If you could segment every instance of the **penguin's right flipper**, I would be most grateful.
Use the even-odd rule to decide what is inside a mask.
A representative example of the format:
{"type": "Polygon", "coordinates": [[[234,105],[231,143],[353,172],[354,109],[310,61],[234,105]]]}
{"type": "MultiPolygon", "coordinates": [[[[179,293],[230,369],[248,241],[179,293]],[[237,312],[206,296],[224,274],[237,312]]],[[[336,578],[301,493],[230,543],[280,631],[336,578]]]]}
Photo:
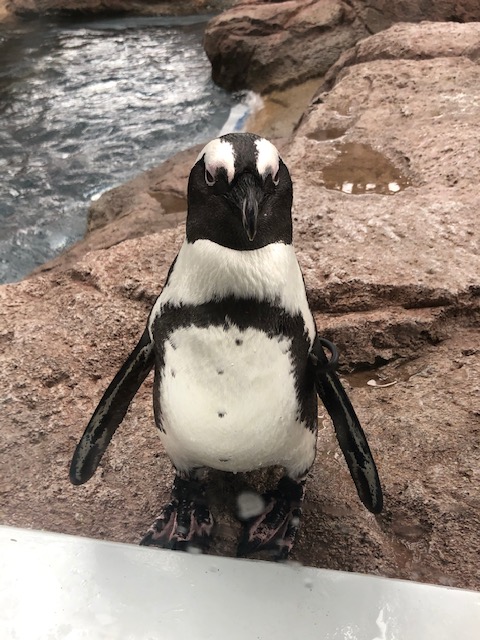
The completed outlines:
{"type": "Polygon", "coordinates": [[[153,344],[147,328],[138,343],[110,384],[104,394],[86,428],[84,433],[75,450],[70,467],[70,479],[73,484],[78,485],[87,482],[93,475],[111,439],[124,417],[133,398],[154,364],[154,355],[153,344]]]}

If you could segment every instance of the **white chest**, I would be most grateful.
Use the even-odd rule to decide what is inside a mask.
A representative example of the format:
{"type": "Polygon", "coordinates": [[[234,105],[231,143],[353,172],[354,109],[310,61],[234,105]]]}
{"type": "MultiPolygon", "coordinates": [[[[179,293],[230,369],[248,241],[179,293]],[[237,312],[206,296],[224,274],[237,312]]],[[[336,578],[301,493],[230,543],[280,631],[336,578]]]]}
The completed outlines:
{"type": "Polygon", "coordinates": [[[245,471],[272,465],[295,466],[304,464],[303,460],[313,455],[314,445],[311,432],[301,423],[290,351],[291,341],[286,338],[269,337],[261,331],[254,329],[240,330],[234,326],[227,328],[218,326],[206,328],[191,327],[180,329],[172,333],[165,349],[164,368],[158,382],[163,429],[162,438],[166,449],[177,468],[203,466],[231,471],[245,471]],[[293,457],[301,462],[292,462],[293,457]]]}
{"type": "Polygon", "coordinates": [[[245,471],[272,465],[283,465],[292,473],[305,471],[314,458],[315,436],[301,421],[295,382],[295,368],[291,354],[292,338],[261,330],[262,318],[257,309],[270,306],[300,320],[295,335],[308,336],[306,345],[304,339],[305,361],[315,336],[315,324],[307,302],[302,276],[292,246],[278,243],[253,251],[235,251],[206,240],[199,240],[182,246],[168,282],[154,306],[149,322],[150,336],[162,344],[164,365],[157,379],[164,446],[178,470],[204,466],[230,471],[245,471]],[[170,310],[185,314],[210,303],[220,303],[227,299],[245,301],[257,308],[255,328],[242,320],[242,329],[227,317],[225,322],[199,325],[194,319],[177,328],[169,326],[167,341],[161,327],[170,310]],[[154,336],[154,322],[160,321],[154,336]]]}
{"type": "Polygon", "coordinates": [[[241,299],[249,299],[276,304],[292,315],[301,314],[312,345],[315,335],[315,324],[309,308],[302,276],[295,254],[293,246],[280,243],[274,243],[260,249],[251,251],[236,251],[206,240],[199,240],[192,244],[185,242],[180,251],[173,271],[167,284],[153,307],[149,321],[150,333],[154,318],[162,312],[162,307],[167,304],[176,305],[198,305],[232,296],[241,299]]]}

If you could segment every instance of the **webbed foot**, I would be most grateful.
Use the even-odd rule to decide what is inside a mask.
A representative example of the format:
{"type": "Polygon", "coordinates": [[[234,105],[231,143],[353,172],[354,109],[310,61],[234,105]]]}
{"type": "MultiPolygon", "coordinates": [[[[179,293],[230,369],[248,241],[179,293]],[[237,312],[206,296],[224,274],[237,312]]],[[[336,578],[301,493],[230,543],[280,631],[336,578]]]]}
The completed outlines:
{"type": "Polygon", "coordinates": [[[237,557],[243,557],[259,551],[269,551],[275,560],[286,560],[292,548],[299,525],[301,514],[301,506],[304,494],[305,479],[297,482],[286,476],[279,481],[276,489],[262,495],[265,508],[261,514],[251,518],[243,519],[244,525],[243,535],[237,549],[237,557]]]}
{"type": "Polygon", "coordinates": [[[143,546],[153,546],[176,550],[199,550],[203,552],[207,550],[209,546],[214,522],[205,500],[205,486],[196,479],[184,479],[176,476],[172,491],[172,500],[163,509],[139,544],[143,546]]]}

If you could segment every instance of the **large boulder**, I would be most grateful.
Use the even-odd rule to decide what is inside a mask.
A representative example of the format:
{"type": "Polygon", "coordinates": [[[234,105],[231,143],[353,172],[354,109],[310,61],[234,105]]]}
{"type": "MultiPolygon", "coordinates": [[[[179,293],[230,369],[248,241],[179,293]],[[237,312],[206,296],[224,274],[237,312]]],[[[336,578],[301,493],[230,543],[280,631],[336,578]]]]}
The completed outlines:
{"type": "MultiPolygon", "coordinates": [[[[480,119],[480,65],[467,56],[394,59],[390,54],[400,35],[393,29],[390,42],[386,31],[383,54],[376,45],[374,57],[338,70],[329,90],[318,95],[283,154],[294,178],[295,243],[319,330],[342,346],[342,372],[356,371],[345,380],[375,454],[385,490],[385,512],[375,518],[360,505],[329,422],[322,407],[317,459],[308,484],[304,520],[293,559],[312,565],[414,579],[479,589],[480,515],[479,449],[480,311],[479,193],[478,126],[480,119]]],[[[2,523],[137,543],[167,497],[172,471],[153,426],[151,406],[152,379],[148,377],[92,480],[83,487],[71,487],[66,476],[72,451],[99,397],[143,330],[147,315],[185,233],[181,225],[86,254],[69,267],[0,287],[0,342],[2,346],[0,389],[2,416],[0,462],[7,475],[1,487],[2,523]]],[[[239,529],[234,523],[226,478],[218,478],[211,495],[219,525],[214,553],[233,554],[239,529]]],[[[442,30],[443,46],[455,48],[459,38],[470,41],[472,27],[453,25],[442,30]]],[[[404,26],[404,38],[421,43],[433,25],[404,26]]]]}
{"type": "MultiPolygon", "coordinates": [[[[334,315],[341,311],[358,316],[360,323],[367,322],[373,340],[364,346],[362,359],[366,364],[414,355],[417,340],[436,342],[451,321],[454,325],[461,315],[466,321],[478,312],[480,263],[476,218],[480,200],[476,185],[480,177],[480,166],[476,163],[479,89],[480,67],[466,55],[444,57],[443,53],[465,30],[464,42],[480,37],[480,25],[441,25],[442,41],[437,58],[390,59],[401,37],[418,43],[418,55],[423,49],[424,37],[436,26],[427,23],[397,27],[366,40],[372,42],[372,60],[338,70],[338,80],[329,91],[318,95],[296,132],[288,157],[296,187],[295,213],[299,221],[318,215],[318,232],[302,236],[302,250],[305,264],[312,265],[304,270],[307,283],[311,289],[324,269],[324,286],[319,290],[318,307],[326,312],[323,323],[342,344],[344,339],[337,335],[345,320],[334,315]],[[386,47],[384,60],[378,40],[388,41],[390,31],[393,43],[386,47]],[[409,330],[418,334],[412,345],[409,330]],[[393,330],[395,346],[389,339],[393,330]],[[388,318],[395,318],[393,329],[388,318]]],[[[350,349],[343,343],[347,358],[350,349]]]]}
{"type": "Polygon", "coordinates": [[[216,83],[229,90],[249,88],[262,93],[300,83],[325,73],[345,49],[349,48],[368,33],[355,11],[343,0],[291,0],[284,2],[266,2],[240,4],[214,18],[208,25],[205,32],[204,47],[212,65],[212,77],[216,83]]]}
{"type": "MultiPolygon", "coordinates": [[[[480,504],[478,456],[480,371],[480,236],[477,221],[480,199],[477,186],[480,175],[477,147],[480,97],[480,70],[478,52],[480,25],[428,24],[399,25],[360,43],[330,74],[329,90],[317,96],[296,132],[287,158],[296,186],[295,206],[305,280],[319,313],[316,320],[324,332],[339,343],[352,366],[391,362],[376,371],[352,376],[354,397],[371,426],[384,468],[388,506],[361,542],[352,532],[363,532],[365,524],[354,518],[345,523],[343,508],[332,501],[321,509],[311,508],[309,523],[327,543],[318,553],[331,555],[332,525],[336,527],[333,545],[343,547],[342,557],[347,558],[349,543],[356,540],[347,568],[357,570],[358,557],[367,554],[373,567],[391,575],[480,588],[480,576],[475,558],[480,549],[480,504]],[[317,226],[305,232],[304,224],[316,218],[317,226]],[[384,563],[387,555],[396,566],[393,572],[384,563]],[[464,568],[470,576],[466,581],[459,576],[464,568]],[[378,386],[366,386],[368,377],[378,386]]],[[[319,478],[323,460],[319,458],[319,478]]]]}
{"type": "Polygon", "coordinates": [[[205,32],[205,50],[212,64],[212,72],[215,82],[229,90],[249,88],[264,93],[303,82],[309,78],[322,76],[344,51],[366,36],[386,28],[399,21],[418,22],[422,20],[462,22],[480,20],[480,4],[474,0],[444,0],[440,2],[420,0],[408,0],[404,2],[391,2],[379,0],[291,0],[281,2],[239,0],[232,8],[211,20],[205,32]]]}

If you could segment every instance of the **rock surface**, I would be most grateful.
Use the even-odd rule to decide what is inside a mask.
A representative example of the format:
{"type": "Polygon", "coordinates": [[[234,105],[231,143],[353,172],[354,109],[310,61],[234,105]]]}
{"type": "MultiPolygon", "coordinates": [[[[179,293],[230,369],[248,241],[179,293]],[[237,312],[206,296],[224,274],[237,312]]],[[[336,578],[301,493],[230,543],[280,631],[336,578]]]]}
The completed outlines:
{"type": "Polygon", "coordinates": [[[381,32],[371,37],[358,42],[354,47],[343,53],[339,59],[329,70],[325,78],[325,88],[332,86],[339,73],[349,66],[379,59],[408,59],[412,60],[448,57],[464,57],[478,63],[480,59],[479,23],[466,24],[424,22],[420,27],[414,28],[409,24],[398,24],[393,26],[385,32],[381,32]]]}
{"type": "Polygon", "coordinates": [[[422,20],[462,22],[480,20],[480,4],[474,0],[446,0],[439,2],[420,0],[407,0],[403,2],[388,2],[380,0],[290,0],[283,2],[256,1],[240,0],[229,10],[214,18],[208,25],[205,36],[205,48],[212,65],[212,72],[215,82],[229,90],[249,88],[265,93],[305,81],[310,78],[322,76],[347,48],[368,35],[386,28],[399,21],[418,22],[422,20]]]}
{"type": "MultiPolygon", "coordinates": [[[[479,447],[480,417],[480,321],[479,180],[480,64],[457,49],[459,40],[472,43],[474,25],[441,25],[440,58],[420,55],[436,25],[426,24],[397,27],[363,43],[363,61],[336,70],[329,90],[318,95],[283,154],[293,176],[295,188],[294,213],[297,251],[320,332],[340,344],[343,370],[358,370],[349,378],[351,397],[365,428],[384,483],[385,512],[375,518],[361,507],[323,409],[317,459],[308,484],[304,521],[293,559],[310,565],[372,573],[479,589],[480,517],[479,447]],[[399,41],[416,43],[417,55],[393,59],[391,51],[402,51],[399,41]],[[449,47],[459,55],[442,55],[449,47]]],[[[98,399],[142,332],[148,311],[184,236],[182,225],[89,253],[69,267],[0,287],[0,342],[2,346],[0,401],[2,405],[1,466],[8,471],[0,495],[1,522],[137,543],[167,497],[172,472],[153,426],[150,377],[140,391],[93,479],[82,487],[70,487],[67,476],[70,455],[98,399]]],[[[232,516],[232,486],[239,488],[242,481],[217,475],[211,497],[219,525],[214,553],[232,554],[239,531],[232,516]]]]}
{"type": "Polygon", "coordinates": [[[352,0],[352,4],[361,15],[369,31],[375,33],[390,26],[396,22],[419,22],[423,20],[438,21],[451,21],[461,23],[480,20],[480,6],[476,0],[404,0],[400,2],[391,2],[387,0],[352,0]]]}

